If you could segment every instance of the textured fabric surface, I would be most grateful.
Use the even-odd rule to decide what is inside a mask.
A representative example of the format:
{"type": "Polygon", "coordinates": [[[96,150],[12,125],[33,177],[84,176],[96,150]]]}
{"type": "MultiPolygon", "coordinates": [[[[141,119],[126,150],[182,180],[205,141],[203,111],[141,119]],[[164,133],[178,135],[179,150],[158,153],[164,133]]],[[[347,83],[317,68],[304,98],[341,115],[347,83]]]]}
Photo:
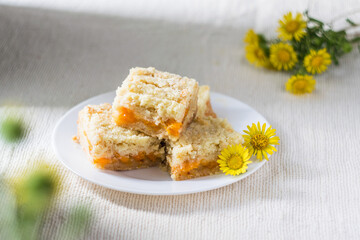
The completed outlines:
{"type": "MultiPolygon", "coordinates": [[[[360,7],[359,1],[306,1],[289,3],[285,1],[254,1],[235,4],[231,0],[219,6],[219,14],[213,19],[197,5],[200,17],[193,24],[183,8],[168,18],[158,14],[161,3],[146,11],[146,18],[127,17],[114,10],[109,16],[90,13],[74,13],[63,7],[62,11],[6,6],[0,6],[0,102],[19,102],[18,113],[24,116],[29,130],[23,141],[16,145],[10,145],[0,142],[0,173],[7,177],[17,176],[25,168],[33,167],[34,161],[40,159],[56,167],[60,173],[63,186],[56,200],[55,210],[48,218],[42,232],[44,239],[52,239],[60,224],[66,221],[66,212],[70,207],[80,203],[89,205],[95,215],[84,239],[340,239],[360,239],[360,173],[360,136],[360,95],[360,54],[355,51],[342,59],[340,67],[333,67],[326,73],[317,77],[317,89],[313,94],[305,96],[294,96],[285,91],[284,84],[290,75],[254,68],[245,61],[242,39],[247,29],[252,27],[265,32],[274,31],[279,17],[287,10],[304,9],[308,7],[325,20],[360,7]],[[147,196],[130,194],[106,189],[81,179],[60,164],[51,148],[51,134],[56,123],[63,114],[74,105],[90,97],[116,89],[133,66],[151,66],[197,79],[202,84],[209,84],[213,90],[236,98],[252,106],[265,116],[277,131],[281,141],[278,151],[264,167],[246,179],[226,187],[202,193],[179,196],[147,196]],[[153,11],[157,18],[151,19],[149,12],[153,11]],[[181,22],[182,11],[186,20],[181,22]],[[237,16],[232,8],[238,8],[237,16]],[[226,16],[226,9],[232,14],[226,16]],[[233,24],[230,17],[235,15],[233,24]]],[[[10,110],[1,106],[1,116],[10,110]]],[[[196,15],[196,10],[189,10],[191,14],[196,15]]],[[[212,4],[209,9],[218,9],[212,4]]],[[[22,1],[14,1],[18,6],[22,1]]]]}

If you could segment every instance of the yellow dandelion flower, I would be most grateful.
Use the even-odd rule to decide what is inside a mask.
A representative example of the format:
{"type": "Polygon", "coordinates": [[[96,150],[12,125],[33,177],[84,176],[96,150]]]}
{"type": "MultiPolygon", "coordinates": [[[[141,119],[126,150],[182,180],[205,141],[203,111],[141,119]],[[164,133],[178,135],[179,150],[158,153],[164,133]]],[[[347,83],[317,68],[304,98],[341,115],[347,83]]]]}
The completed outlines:
{"type": "Polygon", "coordinates": [[[257,34],[255,33],[253,29],[250,29],[246,34],[244,40],[245,43],[254,45],[258,44],[259,40],[259,38],[257,34]]]}
{"type": "Polygon", "coordinates": [[[284,40],[290,40],[294,39],[299,42],[301,38],[305,36],[306,32],[305,33],[306,23],[303,18],[302,14],[298,13],[297,13],[295,18],[294,19],[291,12],[290,12],[284,15],[282,20],[278,20],[280,25],[278,29],[279,34],[279,38],[281,38],[284,40]]]}
{"type": "Polygon", "coordinates": [[[295,65],[298,60],[295,52],[292,46],[288,44],[284,43],[278,43],[270,46],[270,61],[274,68],[278,70],[291,70],[295,65]]]}
{"type": "Polygon", "coordinates": [[[294,75],[289,79],[285,85],[287,91],[288,91],[294,94],[299,94],[310,93],[315,89],[316,81],[317,80],[313,79],[313,76],[307,75],[294,75]]]}
{"type": "Polygon", "coordinates": [[[327,52],[326,48],[325,48],[318,51],[312,50],[310,50],[310,52],[304,59],[304,65],[307,71],[312,74],[319,73],[321,73],[327,70],[327,66],[331,64],[331,57],[329,53],[327,52]]]}
{"type": "Polygon", "coordinates": [[[250,128],[249,124],[247,127],[249,131],[245,130],[243,131],[247,134],[243,136],[245,141],[244,146],[249,149],[250,155],[255,155],[261,161],[264,157],[268,161],[268,154],[270,155],[277,151],[273,145],[279,145],[280,138],[275,135],[276,129],[272,129],[271,125],[267,130],[265,122],[261,127],[259,121],[256,126],[254,122],[250,128]]]}
{"type": "Polygon", "coordinates": [[[251,156],[249,153],[248,149],[247,149],[240,144],[238,145],[233,145],[229,146],[221,151],[221,155],[217,156],[220,158],[216,161],[218,162],[220,166],[220,170],[221,170],[227,175],[229,174],[235,176],[246,172],[248,167],[248,164],[252,162],[253,161],[249,161],[249,160],[251,156]]]}
{"type": "Polygon", "coordinates": [[[256,44],[253,44],[246,46],[245,51],[246,49],[246,57],[248,61],[252,64],[259,67],[260,66],[265,67],[269,65],[269,60],[265,53],[265,52],[261,47],[256,44]]]}

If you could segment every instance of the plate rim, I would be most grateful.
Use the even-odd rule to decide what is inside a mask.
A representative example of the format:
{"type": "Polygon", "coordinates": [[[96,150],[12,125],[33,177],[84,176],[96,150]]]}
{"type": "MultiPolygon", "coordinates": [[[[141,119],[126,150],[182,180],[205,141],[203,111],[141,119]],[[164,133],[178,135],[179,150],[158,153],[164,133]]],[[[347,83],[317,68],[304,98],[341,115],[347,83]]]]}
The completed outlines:
{"type": "MultiPolygon", "coordinates": [[[[52,132],[51,140],[51,144],[57,158],[67,169],[74,173],[81,178],[92,183],[112,190],[135,194],[140,195],[163,196],[180,195],[185,195],[199,193],[217,189],[230,185],[248,177],[254,173],[260,168],[268,162],[266,161],[259,161],[252,171],[248,173],[245,177],[239,177],[242,175],[235,176],[231,176],[233,181],[228,181],[222,182],[217,185],[213,185],[205,187],[200,190],[197,189],[184,191],[174,192],[142,192],[134,190],[124,187],[120,187],[110,183],[106,184],[102,182],[98,182],[90,178],[84,174],[68,165],[67,161],[63,161],[61,154],[60,154],[56,145],[56,136],[58,132],[58,129],[63,121],[67,117],[77,108],[83,105],[87,105],[92,104],[88,102],[93,100],[107,95],[114,94],[114,91],[111,91],[94,96],[82,101],[69,109],[60,117],[55,126],[52,132]]],[[[249,105],[233,97],[217,92],[212,91],[209,93],[218,95],[224,97],[229,98],[233,101],[241,102],[242,104],[251,109],[263,118],[267,124],[269,124],[268,120],[261,114],[255,109],[249,105]]]]}

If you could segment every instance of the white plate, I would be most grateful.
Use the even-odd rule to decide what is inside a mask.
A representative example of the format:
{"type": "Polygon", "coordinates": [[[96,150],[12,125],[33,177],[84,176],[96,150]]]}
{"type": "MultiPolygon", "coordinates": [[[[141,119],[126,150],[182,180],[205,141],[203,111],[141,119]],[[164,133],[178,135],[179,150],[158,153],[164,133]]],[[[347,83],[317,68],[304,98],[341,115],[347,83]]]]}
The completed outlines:
{"type": "MultiPolygon", "coordinates": [[[[182,181],[172,181],[168,173],[162,171],[156,167],[145,169],[126,171],[112,171],[96,169],[90,162],[80,146],[72,141],[72,137],[76,135],[77,131],[77,124],[78,112],[86,105],[91,104],[112,103],[115,96],[115,92],[110,92],[89,99],[77,105],[67,112],[58,122],[53,133],[52,143],[56,154],[62,163],[69,169],[81,177],[89,181],[102,186],[116,190],[138,194],[157,195],[175,195],[201,192],[218,188],[234,183],[248,176],[264,165],[265,161],[260,162],[253,159],[253,163],[250,164],[246,173],[238,176],[227,176],[223,174],[198,178],[182,181]]],[[[242,132],[250,124],[259,122],[268,124],[265,118],[249,106],[233,98],[217,93],[211,92],[211,99],[213,108],[219,117],[227,118],[236,131],[242,132]]]]}

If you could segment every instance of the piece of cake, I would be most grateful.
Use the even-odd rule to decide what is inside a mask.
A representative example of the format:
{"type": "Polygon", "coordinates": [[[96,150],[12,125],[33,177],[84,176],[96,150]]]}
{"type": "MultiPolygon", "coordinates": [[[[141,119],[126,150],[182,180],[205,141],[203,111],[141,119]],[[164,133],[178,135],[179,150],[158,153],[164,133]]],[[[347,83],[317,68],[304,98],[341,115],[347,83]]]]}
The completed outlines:
{"type": "Polygon", "coordinates": [[[182,180],[215,174],[219,172],[219,166],[217,162],[218,156],[222,149],[226,148],[228,145],[241,144],[243,143],[243,138],[241,134],[233,130],[227,120],[219,118],[215,118],[210,116],[205,116],[200,118],[196,118],[182,134],[177,141],[167,141],[167,161],[162,163],[169,172],[173,180],[182,180]]]}
{"type": "Polygon", "coordinates": [[[113,105],[113,118],[117,125],[142,132],[148,135],[160,138],[170,139],[174,141],[178,139],[180,135],[194,119],[197,110],[198,84],[194,79],[179,76],[179,75],[159,71],[153,68],[137,68],[130,69],[130,73],[118,90],[113,105]]]}
{"type": "Polygon", "coordinates": [[[198,106],[197,113],[196,117],[199,118],[206,116],[209,116],[216,117],[216,115],[212,108],[210,100],[210,87],[206,85],[204,85],[199,87],[198,98],[198,106]]]}
{"type": "Polygon", "coordinates": [[[110,104],[103,104],[99,105],[89,105],[79,112],[78,127],[78,139],[82,147],[96,167],[103,169],[114,170],[128,170],[155,166],[165,159],[165,153],[163,143],[157,138],[148,136],[137,131],[130,130],[117,126],[112,120],[112,108],[110,104]]]}

